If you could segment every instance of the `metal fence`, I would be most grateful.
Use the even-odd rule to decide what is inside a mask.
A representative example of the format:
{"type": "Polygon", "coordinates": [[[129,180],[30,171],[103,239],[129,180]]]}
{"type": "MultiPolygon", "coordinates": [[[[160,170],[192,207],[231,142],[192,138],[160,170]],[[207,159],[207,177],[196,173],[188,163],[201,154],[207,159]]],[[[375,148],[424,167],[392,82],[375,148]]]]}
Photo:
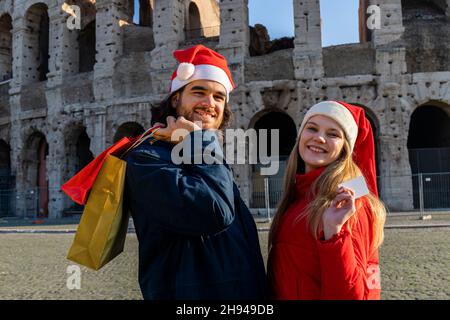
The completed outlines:
{"type": "MultiPolygon", "coordinates": [[[[406,181],[412,183],[413,199],[413,209],[422,215],[425,211],[450,210],[450,172],[448,173],[423,173],[400,177],[406,181]]],[[[283,179],[278,177],[253,177],[251,187],[251,195],[250,204],[251,208],[264,209],[263,211],[268,213],[273,212],[282,196],[283,190],[283,179]]],[[[381,200],[386,203],[388,199],[384,199],[382,195],[381,189],[387,188],[386,182],[390,177],[378,177],[378,186],[381,196],[381,200]]],[[[400,189],[407,186],[399,186],[400,189]]]]}
{"type": "Polygon", "coordinates": [[[423,211],[426,209],[437,210],[450,208],[450,173],[421,173],[419,174],[412,175],[413,193],[414,208],[423,211]]]}
{"type": "Polygon", "coordinates": [[[32,188],[19,191],[15,189],[0,189],[0,217],[13,217],[31,218],[48,217],[48,205],[49,199],[54,192],[60,192],[59,188],[48,188],[43,189],[37,188],[32,188]]]}
{"type": "MultiPolygon", "coordinates": [[[[412,185],[413,197],[413,206],[415,210],[422,214],[426,211],[445,210],[450,210],[450,172],[445,173],[423,173],[394,178],[403,178],[404,182],[412,185]]],[[[37,188],[28,189],[20,191],[4,187],[14,181],[12,176],[7,184],[3,178],[3,186],[0,185],[0,217],[19,216],[26,218],[37,218],[45,214],[46,207],[51,196],[55,192],[61,192],[59,188],[49,188],[48,191],[37,188]],[[43,194],[43,191],[47,193],[48,197],[43,194]]],[[[257,176],[252,179],[251,187],[250,208],[263,209],[269,216],[276,208],[283,192],[283,180],[280,176],[268,177],[257,176]]],[[[378,185],[381,196],[383,195],[382,188],[393,188],[387,184],[394,177],[378,177],[378,185]]],[[[65,211],[69,213],[81,213],[84,207],[74,204],[65,211]]],[[[396,193],[399,193],[403,187],[401,183],[397,187],[396,193]]],[[[387,201],[382,196],[381,200],[387,201]]]]}
{"type": "Polygon", "coordinates": [[[14,190],[10,190],[6,189],[7,190],[0,190],[0,217],[3,217],[14,216],[14,211],[15,205],[14,201],[15,197],[14,194],[14,190]]]}
{"type": "Polygon", "coordinates": [[[450,169],[450,147],[448,148],[436,148],[414,149],[409,149],[409,158],[411,169],[413,173],[426,172],[438,172],[436,173],[448,172],[450,169]]]}
{"type": "Polygon", "coordinates": [[[11,188],[14,184],[14,176],[10,175],[9,169],[5,168],[0,168],[0,216],[10,216],[14,215],[14,207],[13,197],[11,194],[11,188]]]}
{"type": "Polygon", "coordinates": [[[254,177],[256,178],[253,178],[251,187],[252,189],[252,196],[250,204],[251,208],[267,208],[269,205],[269,208],[275,208],[277,204],[281,197],[283,189],[283,178],[254,177]]]}

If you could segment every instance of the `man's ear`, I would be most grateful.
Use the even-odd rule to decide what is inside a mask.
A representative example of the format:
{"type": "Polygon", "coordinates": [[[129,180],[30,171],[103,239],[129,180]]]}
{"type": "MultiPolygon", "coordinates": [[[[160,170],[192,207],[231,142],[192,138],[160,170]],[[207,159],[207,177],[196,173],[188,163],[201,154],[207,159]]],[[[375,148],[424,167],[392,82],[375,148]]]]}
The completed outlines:
{"type": "Polygon", "coordinates": [[[174,94],[171,99],[171,104],[173,108],[177,108],[176,107],[178,104],[179,99],[180,95],[178,91],[177,93],[174,94]]]}

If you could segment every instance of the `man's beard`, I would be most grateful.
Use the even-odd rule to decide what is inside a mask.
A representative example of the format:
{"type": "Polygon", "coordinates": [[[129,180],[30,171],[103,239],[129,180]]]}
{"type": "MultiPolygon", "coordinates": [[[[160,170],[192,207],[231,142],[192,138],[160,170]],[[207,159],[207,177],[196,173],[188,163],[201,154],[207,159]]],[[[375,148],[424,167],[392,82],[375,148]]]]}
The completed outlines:
{"type": "MultiPolygon", "coordinates": [[[[218,129],[223,119],[217,118],[220,116],[215,112],[214,108],[211,112],[211,108],[207,108],[199,106],[197,106],[193,107],[191,111],[187,111],[182,108],[182,99],[181,96],[177,103],[176,108],[177,112],[177,116],[182,116],[187,119],[187,120],[195,123],[201,127],[202,129],[206,129],[203,125],[208,125],[209,129],[218,129]],[[207,122],[200,119],[195,119],[196,113],[194,113],[198,110],[200,110],[206,114],[211,114],[215,117],[212,117],[213,121],[209,121],[207,122]],[[180,114],[178,110],[182,111],[180,114]],[[212,124],[213,128],[210,128],[212,124]]],[[[201,116],[198,117],[201,118],[201,116]]]]}

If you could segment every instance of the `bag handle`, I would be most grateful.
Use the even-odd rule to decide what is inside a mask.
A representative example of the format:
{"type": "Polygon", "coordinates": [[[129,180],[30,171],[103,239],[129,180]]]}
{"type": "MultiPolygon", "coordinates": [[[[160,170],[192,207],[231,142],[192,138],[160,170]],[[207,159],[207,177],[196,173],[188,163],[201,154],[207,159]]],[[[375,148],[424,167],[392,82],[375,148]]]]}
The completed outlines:
{"type": "Polygon", "coordinates": [[[120,158],[123,158],[128,152],[137,147],[149,137],[152,137],[156,131],[157,132],[162,126],[161,125],[157,125],[150,128],[138,137],[128,149],[122,154],[120,158]]]}

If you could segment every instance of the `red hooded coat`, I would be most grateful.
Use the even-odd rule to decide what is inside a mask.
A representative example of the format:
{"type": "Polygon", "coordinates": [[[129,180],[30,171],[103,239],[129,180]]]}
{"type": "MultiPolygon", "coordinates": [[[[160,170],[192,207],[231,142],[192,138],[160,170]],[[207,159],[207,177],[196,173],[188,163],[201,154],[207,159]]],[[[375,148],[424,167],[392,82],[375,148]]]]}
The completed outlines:
{"type": "Polygon", "coordinates": [[[340,233],[325,241],[315,239],[309,230],[305,219],[294,221],[305,207],[309,201],[306,196],[313,181],[318,177],[325,167],[321,167],[304,175],[297,175],[296,192],[296,199],[280,219],[278,231],[273,242],[269,256],[268,271],[273,297],[277,299],[380,299],[380,286],[378,258],[378,252],[370,253],[370,243],[373,237],[370,219],[370,210],[364,197],[357,200],[357,207],[358,223],[352,228],[351,235],[345,225],[340,233]]]}

